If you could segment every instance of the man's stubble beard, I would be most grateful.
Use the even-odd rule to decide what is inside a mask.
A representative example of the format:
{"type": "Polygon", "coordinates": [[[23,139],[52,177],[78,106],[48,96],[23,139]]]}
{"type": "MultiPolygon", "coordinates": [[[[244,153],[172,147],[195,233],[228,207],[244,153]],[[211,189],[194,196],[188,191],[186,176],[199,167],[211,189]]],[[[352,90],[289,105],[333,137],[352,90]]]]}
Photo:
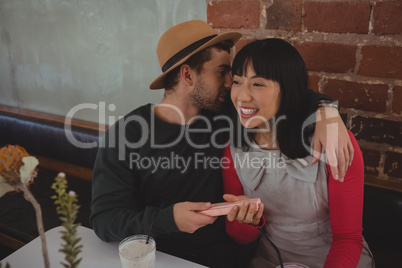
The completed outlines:
{"type": "Polygon", "coordinates": [[[222,111],[224,106],[223,103],[218,100],[218,96],[214,97],[210,96],[210,92],[202,79],[196,81],[194,88],[190,96],[190,101],[192,106],[197,108],[199,109],[203,109],[211,111],[216,112],[222,111]]]}

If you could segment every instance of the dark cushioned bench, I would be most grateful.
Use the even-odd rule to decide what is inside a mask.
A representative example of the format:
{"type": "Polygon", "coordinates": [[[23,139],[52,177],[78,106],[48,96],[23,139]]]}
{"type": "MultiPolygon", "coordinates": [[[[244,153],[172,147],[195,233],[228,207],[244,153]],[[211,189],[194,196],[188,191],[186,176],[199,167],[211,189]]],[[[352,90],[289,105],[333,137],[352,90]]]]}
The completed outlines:
{"type": "MultiPolygon", "coordinates": [[[[55,209],[54,200],[50,197],[56,193],[50,188],[59,172],[64,172],[68,181],[69,190],[75,191],[78,195],[78,201],[80,209],[76,220],[84,226],[90,227],[89,221],[91,197],[91,185],[92,169],[98,148],[85,149],[76,147],[67,139],[64,128],[64,118],[50,115],[50,119],[46,115],[37,113],[33,115],[26,111],[21,113],[11,108],[5,110],[0,108],[0,147],[9,144],[13,145],[17,144],[25,148],[29,154],[37,157],[39,161],[38,174],[30,188],[33,194],[41,206],[45,231],[62,224],[55,209]]],[[[10,192],[0,198],[0,244],[13,250],[18,248],[38,236],[35,213],[31,203],[25,200],[22,193],[10,192]]],[[[87,143],[98,142],[100,133],[96,130],[97,125],[93,124],[88,129],[85,122],[80,120],[80,124],[72,125],[72,134],[76,140],[87,143]]]]}
{"type": "Polygon", "coordinates": [[[402,192],[380,188],[375,186],[365,185],[363,219],[363,234],[371,249],[376,261],[376,268],[383,268],[402,267],[402,192]]]}

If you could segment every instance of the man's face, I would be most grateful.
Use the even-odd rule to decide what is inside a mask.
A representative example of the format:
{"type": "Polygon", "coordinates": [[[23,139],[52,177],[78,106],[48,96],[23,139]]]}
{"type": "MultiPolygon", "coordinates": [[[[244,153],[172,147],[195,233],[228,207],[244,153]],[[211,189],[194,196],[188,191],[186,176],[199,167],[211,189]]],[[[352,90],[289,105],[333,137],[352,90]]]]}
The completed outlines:
{"type": "Polygon", "coordinates": [[[211,60],[204,63],[202,71],[196,76],[196,81],[193,90],[190,95],[190,100],[192,105],[197,108],[209,110],[217,112],[223,110],[225,98],[229,92],[232,82],[230,71],[230,55],[225,51],[212,48],[211,51],[211,60]]]}

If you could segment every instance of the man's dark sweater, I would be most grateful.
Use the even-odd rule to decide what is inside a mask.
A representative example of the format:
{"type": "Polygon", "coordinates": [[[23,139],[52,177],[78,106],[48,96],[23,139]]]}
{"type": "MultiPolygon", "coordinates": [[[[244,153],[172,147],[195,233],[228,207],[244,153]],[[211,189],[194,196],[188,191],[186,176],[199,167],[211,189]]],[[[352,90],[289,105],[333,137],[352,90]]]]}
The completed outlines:
{"type": "Polygon", "coordinates": [[[214,118],[212,112],[205,112],[191,125],[173,125],[158,119],[151,110],[152,105],[148,104],[133,111],[108,130],[99,149],[94,169],[93,180],[93,196],[91,222],[97,235],[105,241],[119,241],[132,234],[146,234],[154,214],[161,208],[157,214],[152,229],[152,236],[156,239],[157,249],[162,251],[213,267],[230,267],[229,262],[236,263],[235,258],[237,254],[234,248],[238,246],[225,234],[224,217],[219,217],[214,223],[199,229],[193,234],[185,233],[178,230],[173,217],[173,207],[175,203],[187,201],[196,202],[222,202],[223,191],[221,169],[221,160],[223,148],[227,140],[228,120],[214,118]],[[228,264],[221,266],[220,261],[228,264]]]}

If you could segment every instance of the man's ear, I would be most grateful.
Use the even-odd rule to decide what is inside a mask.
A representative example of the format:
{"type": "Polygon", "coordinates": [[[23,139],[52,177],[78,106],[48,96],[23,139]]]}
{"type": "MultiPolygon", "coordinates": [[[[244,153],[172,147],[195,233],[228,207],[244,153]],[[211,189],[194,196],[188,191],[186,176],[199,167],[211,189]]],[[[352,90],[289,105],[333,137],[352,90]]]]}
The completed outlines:
{"type": "Polygon", "coordinates": [[[189,65],[185,64],[183,64],[180,68],[180,79],[188,86],[193,86],[195,82],[195,71],[192,69],[191,69],[189,65]]]}

